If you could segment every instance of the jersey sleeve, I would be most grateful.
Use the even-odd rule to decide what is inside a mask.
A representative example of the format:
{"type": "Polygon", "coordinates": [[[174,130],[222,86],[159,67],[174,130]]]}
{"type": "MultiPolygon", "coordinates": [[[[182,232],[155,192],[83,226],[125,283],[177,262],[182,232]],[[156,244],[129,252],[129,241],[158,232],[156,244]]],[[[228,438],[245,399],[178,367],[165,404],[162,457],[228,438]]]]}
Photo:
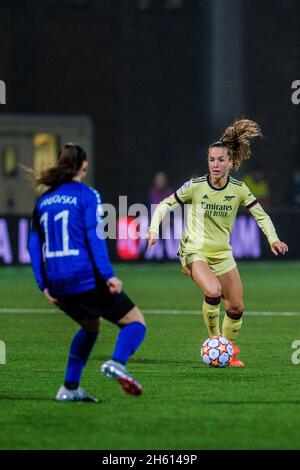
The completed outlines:
{"type": "Polygon", "coordinates": [[[257,203],[253,205],[248,208],[250,212],[255,219],[258,225],[261,229],[267,238],[270,245],[276,241],[280,240],[279,239],[274,226],[270,217],[269,216],[258,202],[255,202],[257,203]]]}
{"type": "Polygon", "coordinates": [[[34,275],[39,288],[42,292],[47,287],[44,267],[43,252],[43,244],[42,231],[39,220],[37,209],[35,208],[32,216],[31,225],[28,243],[28,248],[31,260],[31,263],[34,275]]]}
{"type": "Polygon", "coordinates": [[[174,195],[176,199],[179,204],[184,203],[191,203],[192,201],[192,180],[189,180],[180,187],[174,194],[174,195]]]}
{"type": "Polygon", "coordinates": [[[157,237],[159,233],[159,227],[161,222],[169,210],[174,210],[178,205],[186,203],[190,203],[192,199],[192,180],[187,182],[173,194],[165,199],[159,203],[154,212],[151,221],[148,231],[154,233],[157,237]]]}
{"type": "Polygon", "coordinates": [[[255,197],[244,182],[241,188],[241,200],[242,198],[241,204],[249,210],[251,214],[255,219],[258,225],[268,240],[270,245],[279,239],[276,232],[275,228],[268,214],[264,210],[255,197]]]}
{"type": "Polygon", "coordinates": [[[150,225],[148,229],[148,233],[150,232],[155,234],[157,237],[159,233],[159,227],[161,222],[165,216],[168,211],[171,210],[175,209],[179,204],[178,200],[175,196],[175,193],[170,196],[166,198],[158,204],[153,214],[150,225]]]}
{"type": "Polygon", "coordinates": [[[240,205],[245,207],[248,209],[250,209],[255,206],[258,202],[256,198],[250,190],[246,185],[244,182],[243,185],[241,187],[240,201],[240,205]]]}
{"type": "Polygon", "coordinates": [[[115,276],[109,257],[106,242],[104,238],[103,221],[103,212],[101,200],[99,193],[95,190],[91,188],[88,188],[84,196],[84,219],[86,235],[93,262],[98,272],[107,280],[115,276]]]}

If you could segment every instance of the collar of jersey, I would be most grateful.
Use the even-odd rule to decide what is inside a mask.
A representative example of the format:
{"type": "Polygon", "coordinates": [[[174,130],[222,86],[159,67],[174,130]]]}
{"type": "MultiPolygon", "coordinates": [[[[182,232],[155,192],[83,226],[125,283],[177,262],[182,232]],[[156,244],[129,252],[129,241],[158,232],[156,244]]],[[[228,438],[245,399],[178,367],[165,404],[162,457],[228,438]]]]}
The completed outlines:
{"type": "Polygon", "coordinates": [[[224,190],[227,186],[229,182],[230,178],[228,174],[228,176],[226,184],[221,188],[217,188],[213,186],[210,182],[209,177],[211,175],[207,174],[207,182],[208,184],[213,190],[220,191],[224,190]]]}

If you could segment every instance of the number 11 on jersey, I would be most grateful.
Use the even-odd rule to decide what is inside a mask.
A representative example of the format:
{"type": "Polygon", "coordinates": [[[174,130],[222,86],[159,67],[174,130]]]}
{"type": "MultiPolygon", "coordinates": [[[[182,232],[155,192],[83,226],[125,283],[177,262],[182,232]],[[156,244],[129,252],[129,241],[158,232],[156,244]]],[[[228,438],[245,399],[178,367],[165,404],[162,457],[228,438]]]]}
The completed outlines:
{"type": "Polygon", "coordinates": [[[79,256],[79,249],[69,249],[69,232],[68,228],[69,216],[69,210],[65,210],[60,212],[54,216],[54,222],[56,222],[62,218],[62,250],[50,251],[49,240],[49,215],[46,211],[42,216],[40,220],[41,224],[43,224],[45,235],[45,257],[48,258],[60,257],[71,256],[79,256]]]}

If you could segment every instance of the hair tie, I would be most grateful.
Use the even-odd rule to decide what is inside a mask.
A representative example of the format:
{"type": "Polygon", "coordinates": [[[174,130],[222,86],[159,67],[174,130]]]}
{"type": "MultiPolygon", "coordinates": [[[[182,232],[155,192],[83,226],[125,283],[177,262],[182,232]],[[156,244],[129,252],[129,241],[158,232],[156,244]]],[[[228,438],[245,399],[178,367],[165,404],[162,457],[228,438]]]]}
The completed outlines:
{"type": "Polygon", "coordinates": [[[219,146],[220,146],[224,145],[222,141],[223,140],[218,140],[220,141],[217,141],[211,144],[210,147],[219,146]]]}

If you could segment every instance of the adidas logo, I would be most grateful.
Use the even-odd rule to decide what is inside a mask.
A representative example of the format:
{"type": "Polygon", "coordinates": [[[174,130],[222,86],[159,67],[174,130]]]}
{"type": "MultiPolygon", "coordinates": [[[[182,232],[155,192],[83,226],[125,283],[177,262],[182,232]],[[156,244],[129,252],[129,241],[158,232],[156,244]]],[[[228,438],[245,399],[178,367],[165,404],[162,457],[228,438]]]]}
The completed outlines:
{"type": "Polygon", "coordinates": [[[208,194],[204,195],[202,199],[209,199],[207,195],[208,194]]]}

